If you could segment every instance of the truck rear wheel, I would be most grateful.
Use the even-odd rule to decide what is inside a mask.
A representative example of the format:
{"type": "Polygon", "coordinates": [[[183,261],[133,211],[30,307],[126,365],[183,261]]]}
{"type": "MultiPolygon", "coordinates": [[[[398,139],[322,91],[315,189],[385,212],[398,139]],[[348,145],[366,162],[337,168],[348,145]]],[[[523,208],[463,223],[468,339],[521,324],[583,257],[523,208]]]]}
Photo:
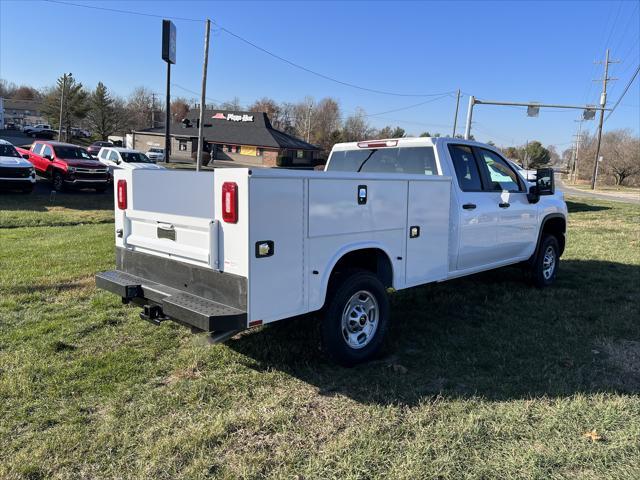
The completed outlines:
{"type": "Polygon", "coordinates": [[[390,323],[390,311],[388,298],[383,284],[375,275],[367,271],[356,270],[336,280],[329,293],[329,297],[325,306],[322,327],[323,348],[332,360],[344,366],[351,366],[371,359],[379,352],[383,345],[390,323]]]}
{"type": "Polygon", "coordinates": [[[554,235],[546,234],[541,240],[537,255],[532,266],[532,279],[535,286],[542,288],[550,285],[555,281],[560,260],[559,253],[559,246],[558,241],[554,235]]]}

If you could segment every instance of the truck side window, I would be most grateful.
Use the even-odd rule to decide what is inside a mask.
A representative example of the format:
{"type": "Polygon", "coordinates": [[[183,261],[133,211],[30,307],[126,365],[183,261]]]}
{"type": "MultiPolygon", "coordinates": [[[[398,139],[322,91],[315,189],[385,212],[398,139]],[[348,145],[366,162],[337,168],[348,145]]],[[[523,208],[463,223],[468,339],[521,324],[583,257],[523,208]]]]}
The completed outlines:
{"type": "Polygon", "coordinates": [[[42,151],[41,156],[49,155],[49,156],[53,157],[53,152],[51,148],[47,145],[45,145],[42,151]]]}
{"type": "Polygon", "coordinates": [[[500,156],[493,152],[485,149],[479,149],[480,154],[482,161],[483,167],[486,167],[485,173],[487,174],[489,182],[488,190],[518,192],[521,190],[517,175],[500,156]]]}
{"type": "Polygon", "coordinates": [[[40,151],[41,151],[43,145],[39,143],[37,143],[33,146],[32,151],[32,152],[38,155],[40,155],[40,151]]]}
{"type": "Polygon", "coordinates": [[[438,175],[433,147],[404,147],[399,149],[399,156],[398,163],[403,173],[427,175],[438,175]]]}
{"type": "Polygon", "coordinates": [[[462,145],[449,145],[449,150],[454,166],[459,186],[464,191],[482,191],[482,184],[477,165],[470,147],[462,145]]]}

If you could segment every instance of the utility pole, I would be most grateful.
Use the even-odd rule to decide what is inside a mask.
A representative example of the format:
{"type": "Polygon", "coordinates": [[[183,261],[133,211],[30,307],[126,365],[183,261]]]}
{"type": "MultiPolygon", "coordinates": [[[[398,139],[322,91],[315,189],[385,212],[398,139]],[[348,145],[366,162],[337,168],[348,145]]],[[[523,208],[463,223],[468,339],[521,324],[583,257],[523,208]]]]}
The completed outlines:
{"type": "Polygon", "coordinates": [[[601,95],[600,102],[601,109],[598,130],[596,149],[595,159],[591,184],[591,189],[594,190],[596,185],[598,169],[598,164],[600,157],[600,152],[602,132],[604,117],[604,109],[606,105],[607,93],[607,82],[611,80],[616,80],[616,79],[608,77],[608,68],[610,63],[619,63],[616,61],[610,61],[609,56],[610,52],[608,48],[606,51],[604,65],[604,77],[602,78],[603,88],[601,95]]]}
{"type": "Polygon", "coordinates": [[[200,171],[202,163],[203,143],[204,113],[205,112],[207,71],[208,65],[209,43],[211,21],[207,18],[205,29],[205,39],[204,54],[203,71],[201,93],[201,97],[199,117],[198,147],[197,156],[196,171],[200,171]]]}
{"type": "Polygon", "coordinates": [[[574,135],[575,139],[574,155],[573,162],[573,166],[571,174],[572,174],[572,181],[570,175],[570,179],[574,185],[578,180],[579,155],[579,148],[582,136],[581,131],[582,124],[583,120],[581,119],[575,121],[579,122],[578,134],[574,135]]]}
{"type": "Polygon", "coordinates": [[[523,163],[523,168],[526,170],[528,170],[528,138],[526,141],[524,154],[523,163]]]}
{"type": "Polygon", "coordinates": [[[151,95],[152,96],[152,100],[151,119],[151,127],[154,128],[155,128],[155,97],[156,95],[153,91],[151,95]]]}
{"type": "Polygon", "coordinates": [[[61,96],[59,123],[58,141],[62,141],[63,116],[64,106],[64,99],[66,88],[66,84],[67,76],[71,77],[73,73],[63,73],[63,80],[61,96]]]}
{"type": "Polygon", "coordinates": [[[306,140],[308,144],[310,140],[310,122],[312,107],[312,103],[310,99],[309,106],[307,124],[307,133],[306,140]]]}
{"type": "Polygon", "coordinates": [[[454,120],[453,127],[452,138],[455,138],[457,124],[457,120],[459,108],[460,97],[461,93],[460,89],[457,90],[456,106],[454,120]]]}

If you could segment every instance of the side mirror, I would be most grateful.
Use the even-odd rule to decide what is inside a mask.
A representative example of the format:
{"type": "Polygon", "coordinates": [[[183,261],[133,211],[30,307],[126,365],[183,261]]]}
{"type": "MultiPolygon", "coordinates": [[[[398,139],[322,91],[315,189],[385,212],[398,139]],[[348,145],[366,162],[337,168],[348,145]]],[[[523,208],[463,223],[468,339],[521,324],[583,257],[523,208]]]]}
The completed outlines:
{"type": "Polygon", "coordinates": [[[50,161],[53,161],[53,159],[51,155],[47,154],[48,155],[44,155],[44,158],[50,161]]]}
{"type": "Polygon", "coordinates": [[[555,191],[554,172],[552,168],[543,168],[541,169],[537,169],[536,174],[536,180],[537,194],[541,196],[544,195],[553,195],[555,191]]]}
{"type": "Polygon", "coordinates": [[[29,154],[23,154],[21,155],[23,159],[29,160],[30,157],[29,154]]]}
{"type": "Polygon", "coordinates": [[[540,197],[538,193],[538,189],[536,185],[531,185],[529,189],[527,196],[529,203],[534,204],[538,202],[540,197]]]}

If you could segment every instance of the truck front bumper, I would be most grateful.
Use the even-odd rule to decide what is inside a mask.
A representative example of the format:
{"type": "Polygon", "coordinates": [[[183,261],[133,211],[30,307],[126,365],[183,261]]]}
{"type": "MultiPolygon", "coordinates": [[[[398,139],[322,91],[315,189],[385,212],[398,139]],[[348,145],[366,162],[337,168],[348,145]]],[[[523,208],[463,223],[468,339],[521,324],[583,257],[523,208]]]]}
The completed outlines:
{"type": "Polygon", "coordinates": [[[122,248],[116,248],[116,270],[103,272],[96,275],[96,286],[119,295],[125,303],[132,302],[144,307],[142,317],[155,323],[168,318],[199,331],[219,333],[238,331],[247,328],[246,300],[247,296],[246,278],[196,266],[166,258],[133,251],[122,248]]]}

